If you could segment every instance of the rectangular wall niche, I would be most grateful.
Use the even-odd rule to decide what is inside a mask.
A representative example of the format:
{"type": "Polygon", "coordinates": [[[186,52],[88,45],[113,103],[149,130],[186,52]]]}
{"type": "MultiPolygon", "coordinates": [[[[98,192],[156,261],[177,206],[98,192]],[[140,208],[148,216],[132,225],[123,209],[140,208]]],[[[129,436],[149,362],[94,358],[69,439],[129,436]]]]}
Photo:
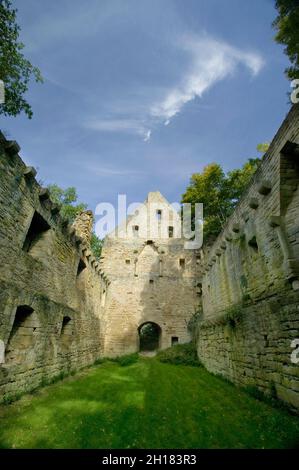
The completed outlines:
{"type": "Polygon", "coordinates": [[[73,336],[73,328],[71,318],[68,316],[63,317],[60,339],[61,337],[61,346],[64,351],[68,350],[72,342],[73,336]]]}
{"type": "Polygon", "coordinates": [[[77,272],[77,276],[80,276],[83,271],[85,270],[86,266],[86,265],[83,259],[81,258],[79,262],[77,272]]]}
{"type": "Polygon", "coordinates": [[[36,315],[31,307],[24,305],[16,307],[17,308],[13,325],[6,349],[5,360],[5,364],[20,364],[24,362],[28,359],[30,351],[34,351],[35,340],[36,336],[36,330],[38,326],[36,315]]]}
{"type": "Polygon", "coordinates": [[[171,339],[171,345],[173,346],[179,343],[179,338],[176,336],[172,336],[171,339]]]}
{"type": "Polygon", "coordinates": [[[254,236],[248,241],[248,245],[255,251],[258,252],[258,244],[256,238],[256,236],[254,236]]]}
{"type": "Polygon", "coordinates": [[[85,288],[85,284],[87,275],[86,265],[85,261],[81,258],[78,265],[77,271],[76,282],[76,286],[79,291],[83,294],[85,288]]]}
{"type": "Polygon", "coordinates": [[[39,213],[35,211],[28,231],[23,245],[23,250],[27,252],[33,256],[38,256],[48,248],[50,230],[50,226],[45,220],[39,213]]]}

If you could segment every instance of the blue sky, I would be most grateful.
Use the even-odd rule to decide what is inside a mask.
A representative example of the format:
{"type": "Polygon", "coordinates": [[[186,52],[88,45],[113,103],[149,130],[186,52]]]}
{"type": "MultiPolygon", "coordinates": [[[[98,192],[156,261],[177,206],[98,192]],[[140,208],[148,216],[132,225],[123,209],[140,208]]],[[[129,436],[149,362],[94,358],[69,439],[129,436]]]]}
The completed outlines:
{"type": "Polygon", "coordinates": [[[289,108],[287,94],[291,88],[283,73],[288,61],[281,47],[274,42],[271,24],[276,15],[274,0],[90,0],[14,0],[22,30],[21,39],[26,45],[25,54],[41,71],[45,80],[44,85],[32,83],[28,95],[34,114],[32,121],[22,115],[15,118],[1,118],[1,127],[21,145],[21,158],[38,169],[38,176],[45,184],[56,183],[63,187],[76,186],[80,198],[94,210],[98,202],[115,202],[118,193],[127,194],[128,202],[142,202],[149,191],[160,190],[170,202],[179,201],[192,173],[200,171],[208,163],[218,161],[227,170],[242,165],[248,157],[256,156],[256,144],[271,140],[289,108]]]}

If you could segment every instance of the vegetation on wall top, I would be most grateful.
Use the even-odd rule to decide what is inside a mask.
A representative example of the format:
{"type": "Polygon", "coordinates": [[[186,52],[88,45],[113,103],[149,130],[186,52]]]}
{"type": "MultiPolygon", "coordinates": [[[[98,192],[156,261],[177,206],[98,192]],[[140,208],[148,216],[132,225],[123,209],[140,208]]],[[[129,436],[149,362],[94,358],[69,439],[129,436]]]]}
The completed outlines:
{"type": "MultiPolygon", "coordinates": [[[[57,184],[53,184],[48,186],[50,192],[51,200],[56,204],[60,206],[60,211],[63,217],[71,223],[73,222],[78,214],[87,209],[87,204],[78,202],[78,197],[77,192],[75,187],[69,187],[65,189],[60,188],[57,184]]],[[[93,231],[91,239],[91,250],[95,258],[99,259],[102,249],[103,241],[97,237],[97,236],[93,231]]]]}

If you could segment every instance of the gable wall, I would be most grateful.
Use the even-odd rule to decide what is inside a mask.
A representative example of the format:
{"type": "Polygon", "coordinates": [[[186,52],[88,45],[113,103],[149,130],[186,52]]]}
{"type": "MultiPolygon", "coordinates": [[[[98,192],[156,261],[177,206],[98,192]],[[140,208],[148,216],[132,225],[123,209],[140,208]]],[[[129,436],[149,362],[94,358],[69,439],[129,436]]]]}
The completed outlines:
{"type": "MultiPolygon", "coordinates": [[[[188,322],[198,308],[199,300],[197,285],[197,279],[200,267],[196,260],[196,256],[193,250],[184,249],[184,241],[179,238],[168,238],[167,229],[171,219],[174,227],[174,236],[179,228],[179,216],[170,209],[168,203],[157,193],[149,193],[148,201],[158,203],[157,207],[162,207],[162,218],[160,222],[160,234],[164,232],[165,236],[154,238],[148,232],[147,228],[152,225],[148,223],[147,212],[144,208],[134,217],[128,220],[128,238],[123,238],[113,235],[106,238],[102,254],[101,268],[109,280],[109,291],[106,300],[104,317],[105,355],[114,356],[139,351],[139,338],[138,329],[143,323],[150,322],[157,323],[162,330],[160,348],[166,348],[171,346],[172,336],[178,337],[181,343],[190,341],[190,334],[188,328],[188,322]],[[141,232],[137,238],[132,235],[131,227],[138,223],[141,232]],[[164,218],[168,209],[172,212],[171,217],[164,218]],[[184,259],[185,267],[180,266],[179,259],[184,259]]],[[[158,223],[154,218],[151,224],[158,223]]]]}

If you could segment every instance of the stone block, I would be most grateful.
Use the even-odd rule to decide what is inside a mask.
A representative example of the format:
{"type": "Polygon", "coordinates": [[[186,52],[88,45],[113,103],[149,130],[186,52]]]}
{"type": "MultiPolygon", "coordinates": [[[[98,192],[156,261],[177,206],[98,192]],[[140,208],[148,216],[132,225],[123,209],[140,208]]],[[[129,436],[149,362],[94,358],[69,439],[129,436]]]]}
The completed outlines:
{"type": "Polygon", "coordinates": [[[23,173],[26,179],[27,178],[35,178],[35,177],[37,174],[37,172],[35,168],[31,166],[29,166],[25,168],[23,173]]]}
{"type": "Polygon", "coordinates": [[[5,144],[5,149],[7,153],[11,156],[18,154],[21,149],[20,148],[20,147],[16,141],[6,141],[5,144]]]}

